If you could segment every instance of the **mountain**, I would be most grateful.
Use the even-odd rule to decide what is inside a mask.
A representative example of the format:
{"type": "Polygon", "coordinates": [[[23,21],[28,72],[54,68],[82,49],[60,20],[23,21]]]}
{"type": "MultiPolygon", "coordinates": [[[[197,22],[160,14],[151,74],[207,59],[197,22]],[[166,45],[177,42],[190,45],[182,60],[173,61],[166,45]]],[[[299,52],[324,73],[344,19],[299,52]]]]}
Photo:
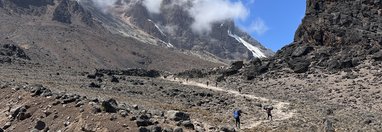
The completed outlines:
{"type": "MultiPolygon", "coordinates": [[[[117,30],[119,25],[112,25],[120,21],[104,13],[100,10],[93,10],[88,7],[86,8],[74,0],[35,0],[31,1],[19,0],[0,0],[0,14],[1,18],[0,33],[0,44],[16,46],[26,54],[30,60],[14,58],[15,62],[20,60],[29,63],[51,66],[73,67],[80,68],[116,68],[120,69],[131,68],[136,68],[155,69],[167,71],[179,71],[187,69],[212,67],[224,65],[223,63],[217,63],[201,59],[193,55],[187,55],[178,50],[176,50],[148,44],[147,40],[158,41],[154,38],[150,38],[148,34],[142,38],[129,37],[120,33],[118,34],[108,29],[111,27],[117,30]],[[101,21],[110,21],[106,27],[101,21]]],[[[129,32],[140,32],[136,30],[129,30],[129,32]]]]}
{"type": "MultiPolygon", "coordinates": [[[[225,20],[221,22],[214,22],[209,33],[197,33],[192,30],[192,25],[195,20],[187,10],[193,6],[192,2],[186,1],[187,4],[177,4],[179,1],[166,0],[161,3],[160,13],[152,13],[144,6],[143,1],[131,0],[119,0],[111,6],[107,8],[105,12],[110,16],[107,17],[112,17],[114,21],[110,21],[110,18],[100,20],[104,26],[108,27],[116,32],[119,32],[129,36],[134,36],[138,39],[145,39],[150,38],[153,40],[145,42],[170,48],[179,49],[183,51],[188,51],[188,53],[199,55],[202,59],[206,57],[213,60],[227,63],[234,60],[249,60],[255,58],[261,58],[273,56],[273,52],[263,46],[246,33],[240,30],[235,24],[233,20],[225,20]]],[[[79,3],[90,10],[94,9],[96,2],[81,0],[79,3]]],[[[105,13],[101,14],[99,15],[105,15],[105,13]]]]}

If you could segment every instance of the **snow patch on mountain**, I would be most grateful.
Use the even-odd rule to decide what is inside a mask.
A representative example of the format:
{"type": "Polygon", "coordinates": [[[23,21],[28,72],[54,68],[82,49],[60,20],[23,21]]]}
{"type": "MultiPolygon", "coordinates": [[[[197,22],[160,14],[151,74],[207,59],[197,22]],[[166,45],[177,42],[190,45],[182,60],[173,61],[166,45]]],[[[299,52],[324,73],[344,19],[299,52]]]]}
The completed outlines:
{"type": "Polygon", "coordinates": [[[266,58],[265,54],[258,48],[249,43],[240,37],[236,35],[231,33],[232,32],[228,30],[228,35],[231,37],[235,38],[238,42],[243,44],[247,49],[251,51],[254,57],[261,58],[266,58]]]}
{"type": "Polygon", "coordinates": [[[159,27],[159,26],[150,19],[147,20],[151,22],[154,24],[154,25],[159,31],[162,35],[167,36],[159,27]]]}

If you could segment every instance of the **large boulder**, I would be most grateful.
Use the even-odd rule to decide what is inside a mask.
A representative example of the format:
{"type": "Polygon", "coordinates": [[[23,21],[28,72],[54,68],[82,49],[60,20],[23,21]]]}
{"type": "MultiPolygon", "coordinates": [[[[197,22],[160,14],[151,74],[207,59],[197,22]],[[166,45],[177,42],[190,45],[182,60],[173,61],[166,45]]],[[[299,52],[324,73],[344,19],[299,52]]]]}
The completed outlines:
{"type": "Polygon", "coordinates": [[[382,61],[382,51],[380,51],[375,53],[372,55],[372,58],[377,61],[382,61]]]}
{"type": "Polygon", "coordinates": [[[101,105],[101,109],[106,112],[111,113],[116,113],[118,110],[118,105],[116,100],[114,99],[107,99],[109,100],[102,101],[101,105]]]}
{"type": "Polygon", "coordinates": [[[28,118],[31,117],[31,114],[27,112],[27,109],[30,107],[26,106],[17,106],[12,109],[10,111],[12,118],[12,119],[23,120],[28,118]]]}
{"type": "Polygon", "coordinates": [[[289,67],[296,73],[304,73],[309,70],[309,69],[310,62],[309,61],[302,58],[295,58],[291,60],[288,63],[289,67]]]}
{"type": "Polygon", "coordinates": [[[188,120],[190,119],[189,114],[186,114],[188,113],[172,110],[168,111],[167,110],[165,117],[171,120],[178,121],[183,121],[188,120]]]}
{"type": "Polygon", "coordinates": [[[299,57],[305,55],[306,55],[313,50],[314,50],[314,48],[310,46],[306,45],[302,45],[304,46],[300,46],[295,49],[292,54],[293,57],[299,57]]]}

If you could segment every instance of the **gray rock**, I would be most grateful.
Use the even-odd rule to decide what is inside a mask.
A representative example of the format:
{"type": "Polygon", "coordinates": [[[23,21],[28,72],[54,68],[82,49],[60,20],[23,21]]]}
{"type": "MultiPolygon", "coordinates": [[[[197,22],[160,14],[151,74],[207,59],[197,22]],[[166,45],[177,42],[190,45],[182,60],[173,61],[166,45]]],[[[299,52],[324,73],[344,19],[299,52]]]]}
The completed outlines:
{"type": "Polygon", "coordinates": [[[160,126],[152,125],[154,126],[150,126],[147,128],[151,131],[149,132],[162,132],[162,128],[160,126]]]}
{"type": "Polygon", "coordinates": [[[193,131],[194,127],[194,124],[189,120],[185,121],[182,121],[181,125],[188,129],[192,129],[193,131]]]}
{"type": "Polygon", "coordinates": [[[122,117],[127,117],[128,116],[128,112],[125,110],[120,110],[119,112],[122,117]]]}
{"type": "Polygon", "coordinates": [[[38,130],[44,130],[46,126],[45,122],[41,121],[37,121],[37,122],[34,128],[38,130]]]}
{"type": "Polygon", "coordinates": [[[190,118],[188,114],[183,112],[171,110],[169,111],[167,111],[165,117],[171,120],[178,121],[180,121],[189,120],[190,118]]]}
{"type": "Polygon", "coordinates": [[[141,132],[150,132],[150,130],[148,128],[144,127],[139,127],[138,131],[141,132]]]}
{"type": "Polygon", "coordinates": [[[143,119],[139,118],[135,121],[138,127],[145,126],[149,126],[155,124],[153,123],[148,119],[143,119]]]}
{"type": "Polygon", "coordinates": [[[6,122],[4,126],[3,127],[4,131],[5,130],[11,126],[13,124],[10,122],[6,122]]]}
{"type": "Polygon", "coordinates": [[[102,101],[101,105],[101,109],[106,112],[111,113],[116,113],[118,110],[118,106],[117,101],[113,99],[109,99],[109,100],[102,101]]]}
{"type": "Polygon", "coordinates": [[[82,126],[81,130],[85,132],[96,132],[97,128],[96,124],[84,124],[86,125],[82,126]]]}
{"type": "Polygon", "coordinates": [[[183,128],[179,127],[175,127],[174,130],[174,132],[183,132],[183,128]]]}
{"type": "Polygon", "coordinates": [[[222,127],[221,126],[220,131],[225,132],[235,132],[235,128],[231,127],[222,127]]]}
{"type": "Polygon", "coordinates": [[[173,129],[171,128],[165,128],[161,131],[164,132],[173,132],[173,129]]]}

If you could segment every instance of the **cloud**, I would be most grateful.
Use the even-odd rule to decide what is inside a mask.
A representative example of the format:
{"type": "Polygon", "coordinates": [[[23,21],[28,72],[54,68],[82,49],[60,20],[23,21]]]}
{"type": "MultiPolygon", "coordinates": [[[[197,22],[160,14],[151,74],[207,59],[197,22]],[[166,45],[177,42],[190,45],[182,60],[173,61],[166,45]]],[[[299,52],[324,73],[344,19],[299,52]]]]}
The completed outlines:
{"type": "MultiPolygon", "coordinates": [[[[109,9],[115,6],[113,5],[118,1],[116,0],[91,0],[97,8],[98,8],[103,12],[105,13],[108,12],[109,9]]],[[[87,0],[77,0],[77,2],[80,2],[85,1],[87,0]]]]}
{"type": "Polygon", "coordinates": [[[260,18],[256,18],[255,21],[253,21],[249,28],[250,33],[251,32],[254,32],[259,35],[263,35],[265,33],[269,30],[269,28],[266,24],[264,20],[260,18]]]}
{"type": "Polygon", "coordinates": [[[193,6],[189,9],[188,10],[189,14],[194,18],[194,22],[191,26],[192,30],[197,33],[201,33],[201,34],[210,32],[213,23],[219,22],[230,19],[241,19],[243,20],[248,16],[249,12],[246,8],[242,3],[241,1],[233,2],[228,1],[230,0],[196,0],[194,1],[193,2],[193,6]]]}
{"type": "Polygon", "coordinates": [[[154,13],[157,14],[161,13],[160,8],[161,8],[161,4],[163,0],[143,0],[143,4],[150,13],[154,13]]]}

